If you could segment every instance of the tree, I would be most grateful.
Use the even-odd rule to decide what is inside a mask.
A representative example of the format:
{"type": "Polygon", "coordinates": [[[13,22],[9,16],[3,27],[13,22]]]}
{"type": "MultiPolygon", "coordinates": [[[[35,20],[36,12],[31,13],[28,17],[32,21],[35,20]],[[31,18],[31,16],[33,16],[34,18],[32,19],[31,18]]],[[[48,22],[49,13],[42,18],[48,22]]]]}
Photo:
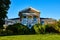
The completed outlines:
{"type": "Polygon", "coordinates": [[[2,27],[5,22],[6,21],[4,21],[7,16],[8,15],[6,15],[9,8],[10,0],[0,0],[0,27],[2,27]]]}

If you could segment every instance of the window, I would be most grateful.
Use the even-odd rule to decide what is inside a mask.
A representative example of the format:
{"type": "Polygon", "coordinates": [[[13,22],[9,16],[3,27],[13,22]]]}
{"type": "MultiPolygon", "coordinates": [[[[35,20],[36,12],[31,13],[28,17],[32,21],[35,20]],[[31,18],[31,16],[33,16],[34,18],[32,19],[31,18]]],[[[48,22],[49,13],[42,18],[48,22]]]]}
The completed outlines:
{"type": "Polygon", "coordinates": [[[34,23],[37,23],[38,18],[37,20],[36,16],[35,15],[33,19],[34,23]]]}
{"type": "Polygon", "coordinates": [[[29,27],[31,27],[31,24],[29,24],[29,27]]]}
{"type": "Polygon", "coordinates": [[[44,24],[44,21],[41,21],[41,24],[44,24]]]}
{"type": "Polygon", "coordinates": [[[23,24],[27,24],[27,18],[22,18],[21,24],[22,23],[23,24]]]}
{"type": "Polygon", "coordinates": [[[35,15],[33,19],[35,20],[33,21],[37,21],[37,17],[35,15]]]}
{"type": "Polygon", "coordinates": [[[22,18],[26,18],[26,16],[22,16],[22,18]]]}

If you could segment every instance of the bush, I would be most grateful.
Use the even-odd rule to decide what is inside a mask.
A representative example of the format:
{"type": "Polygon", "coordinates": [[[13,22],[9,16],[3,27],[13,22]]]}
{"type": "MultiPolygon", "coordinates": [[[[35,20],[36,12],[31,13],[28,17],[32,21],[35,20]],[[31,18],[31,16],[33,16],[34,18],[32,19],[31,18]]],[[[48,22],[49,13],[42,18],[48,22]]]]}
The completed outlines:
{"type": "Polygon", "coordinates": [[[0,35],[14,35],[23,34],[21,35],[27,34],[25,35],[30,34],[38,34],[51,33],[60,33],[60,28],[58,24],[59,23],[54,24],[50,24],[44,25],[38,24],[32,25],[34,26],[30,29],[26,26],[22,24],[16,23],[18,24],[10,25],[6,28],[5,27],[5,31],[2,30],[4,29],[0,29],[0,35]]]}
{"type": "Polygon", "coordinates": [[[59,27],[56,25],[50,24],[46,24],[48,25],[44,25],[46,26],[45,31],[49,33],[59,33],[59,29],[58,31],[59,27]]]}
{"type": "Polygon", "coordinates": [[[32,32],[32,33],[36,34],[40,34],[49,33],[60,33],[60,27],[59,29],[58,25],[54,24],[48,24],[46,25],[36,24],[31,28],[32,32]]]}
{"type": "Polygon", "coordinates": [[[10,30],[14,33],[12,34],[29,34],[29,30],[30,31],[28,27],[24,25],[17,23],[18,24],[10,25],[8,26],[6,30],[10,30]]]}
{"type": "Polygon", "coordinates": [[[36,24],[31,28],[34,33],[38,34],[42,33],[41,34],[45,33],[45,29],[44,25],[38,24],[36,24]]]}

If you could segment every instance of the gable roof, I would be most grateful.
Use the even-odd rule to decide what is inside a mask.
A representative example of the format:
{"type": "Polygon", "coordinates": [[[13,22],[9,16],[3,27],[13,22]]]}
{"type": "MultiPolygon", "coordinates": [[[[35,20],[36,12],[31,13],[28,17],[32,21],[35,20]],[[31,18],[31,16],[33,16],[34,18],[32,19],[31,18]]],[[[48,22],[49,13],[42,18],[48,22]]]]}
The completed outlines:
{"type": "Polygon", "coordinates": [[[36,8],[29,7],[29,8],[38,12],[39,12],[41,11],[34,9],[36,8]]]}
{"type": "Polygon", "coordinates": [[[36,8],[29,7],[27,8],[26,8],[19,12],[24,12],[28,10],[33,10],[37,12],[41,12],[40,11],[35,9],[36,8]]]}

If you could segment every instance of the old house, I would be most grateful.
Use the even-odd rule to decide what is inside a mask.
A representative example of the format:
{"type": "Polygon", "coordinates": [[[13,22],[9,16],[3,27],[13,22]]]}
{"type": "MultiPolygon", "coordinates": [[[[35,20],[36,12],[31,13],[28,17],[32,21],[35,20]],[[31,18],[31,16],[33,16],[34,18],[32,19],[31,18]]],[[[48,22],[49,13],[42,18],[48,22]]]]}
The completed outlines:
{"type": "Polygon", "coordinates": [[[37,10],[31,7],[30,7],[28,8],[27,8],[19,12],[20,19],[20,23],[21,23],[28,26],[28,27],[32,27],[34,24],[39,23],[40,23],[40,12],[37,10]]]}
{"type": "Polygon", "coordinates": [[[21,11],[20,11],[18,15],[19,15],[19,18],[16,18],[5,20],[5,24],[10,25],[12,25],[16,23],[23,23],[21,24],[26,25],[31,28],[33,25],[38,23],[45,24],[52,24],[57,20],[55,20],[51,18],[41,18],[40,15],[40,11],[37,10],[31,7],[24,9],[21,11]]]}

